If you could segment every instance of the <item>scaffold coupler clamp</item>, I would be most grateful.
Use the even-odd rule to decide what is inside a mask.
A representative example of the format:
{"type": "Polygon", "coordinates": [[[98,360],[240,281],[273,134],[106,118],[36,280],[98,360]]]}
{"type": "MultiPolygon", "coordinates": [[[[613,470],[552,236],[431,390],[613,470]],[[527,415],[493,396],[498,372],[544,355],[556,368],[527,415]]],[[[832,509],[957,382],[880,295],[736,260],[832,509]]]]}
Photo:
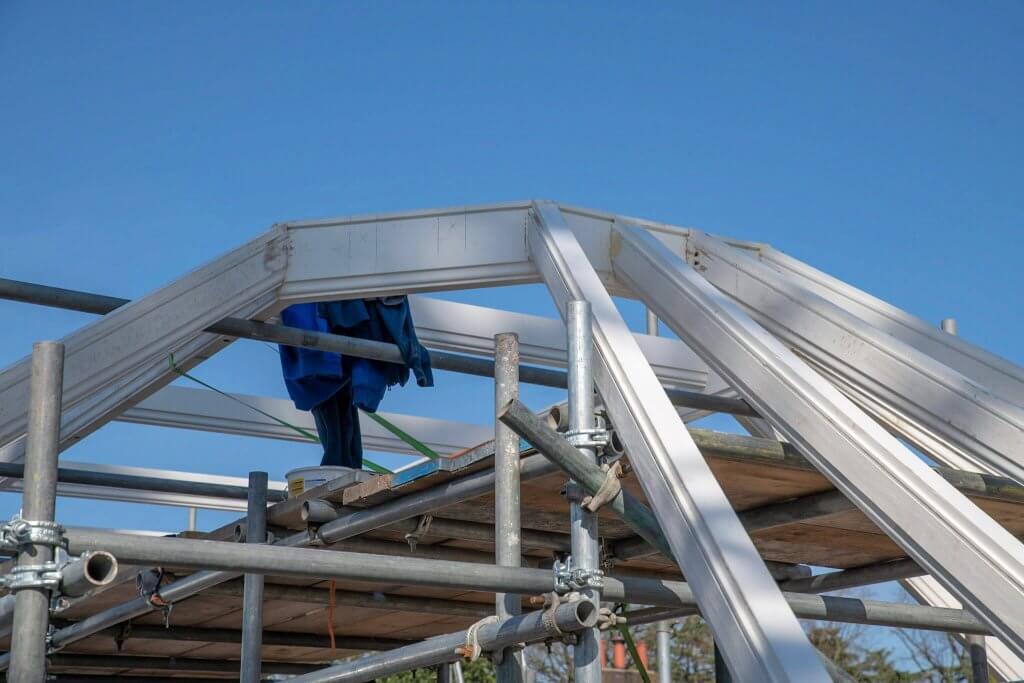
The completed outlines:
{"type": "Polygon", "coordinates": [[[573,566],[572,556],[567,556],[564,561],[556,559],[553,565],[554,585],[554,592],[561,596],[591,588],[601,590],[604,586],[604,572],[599,569],[586,569],[573,566]]]}
{"type": "Polygon", "coordinates": [[[600,426],[590,429],[572,430],[565,432],[565,439],[572,445],[577,448],[592,448],[596,450],[602,450],[609,442],[609,432],[604,426],[600,426]]]}
{"type": "MultiPolygon", "coordinates": [[[[54,549],[54,558],[64,543],[64,528],[56,522],[43,520],[26,520],[16,515],[9,521],[0,526],[0,547],[17,552],[27,546],[40,545],[49,546],[54,549]]],[[[0,585],[13,592],[29,588],[55,591],[59,588],[62,576],[61,565],[54,560],[38,564],[18,564],[7,575],[0,577],[0,585]]]]}
{"type": "Polygon", "coordinates": [[[0,526],[0,548],[17,551],[24,545],[47,545],[55,548],[62,547],[64,542],[64,528],[59,524],[53,521],[35,520],[26,520],[16,515],[12,519],[0,526]]]}
{"type": "Polygon", "coordinates": [[[424,515],[420,517],[415,530],[404,535],[405,540],[409,546],[411,552],[415,552],[419,542],[428,531],[433,519],[432,515],[424,515]]]}
{"type": "Polygon", "coordinates": [[[163,613],[165,628],[170,628],[170,619],[173,608],[173,603],[165,599],[160,593],[160,589],[167,575],[162,567],[141,571],[136,577],[136,585],[140,596],[144,598],[149,605],[163,613]]]}
{"type": "Polygon", "coordinates": [[[47,589],[55,592],[61,584],[62,575],[59,564],[51,561],[39,564],[23,565],[19,564],[11,569],[10,573],[0,578],[0,584],[13,593],[25,589],[47,589]]]}
{"type": "Polygon", "coordinates": [[[545,639],[545,644],[550,652],[552,642],[558,640],[567,645],[573,645],[577,642],[575,633],[562,631],[557,622],[556,613],[560,605],[581,600],[583,596],[577,592],[571,592],[561,596],[556,590],[543,595],[542,623],[552,635],[545,639]]]}

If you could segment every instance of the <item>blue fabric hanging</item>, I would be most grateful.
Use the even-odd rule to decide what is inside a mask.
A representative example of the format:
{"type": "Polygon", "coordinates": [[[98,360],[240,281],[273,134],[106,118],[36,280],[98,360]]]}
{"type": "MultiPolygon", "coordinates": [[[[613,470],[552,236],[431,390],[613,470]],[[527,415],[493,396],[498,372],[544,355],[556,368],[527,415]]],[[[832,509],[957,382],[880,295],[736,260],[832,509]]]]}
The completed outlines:
{"type": "Polygon", "coordinates": [[[358,408],[375,413],[388,387],[407,384],[410,368],[419,386],[434,386],[428,352],[418,343],[407,298],[403,296],[361,300],[351,300],[323,303],[296,304],[282,311],[282,322],[287,326],[397,344],[405,364],[383,362],[345,356],[334,353],[281,345],[280,352],[283,376],[289,395],[298,409],[313,411],[321,442],[325,448],[323,465],[361,466],[361,440],[359,435],[358,408]],[[355,462],[358,448],[358,465],[350,464],[355,462]]]}

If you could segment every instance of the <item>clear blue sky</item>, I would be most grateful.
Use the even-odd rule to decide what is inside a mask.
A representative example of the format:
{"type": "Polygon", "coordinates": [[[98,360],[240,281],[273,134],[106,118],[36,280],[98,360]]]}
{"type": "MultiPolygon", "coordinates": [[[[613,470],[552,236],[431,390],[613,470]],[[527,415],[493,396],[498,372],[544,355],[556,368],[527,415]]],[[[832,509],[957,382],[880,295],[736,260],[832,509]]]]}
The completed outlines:
{"type": "MultiPolygon", "coordinates": [[[[1018,363],[1024,362],[1020,257],[1024,219],[1022,111],[1024,107],[1024,3],[649,3],[0,3],[0,276],[132,297],[140,296],[281,220],[543,197],[764,241],[931,321],[954,315],[963,336],[1018,363]]],[[[310,447],[113,424],[67,453],[69,459],[239,474],[258,467],[278,477],[293,466],[317,460],[310,447]]],[[[485,422],[490,418],[490,383],[445,375],[429,398],[416,388],[389,394],[384,408],[485,422]]],[[[265,346],[241,342],[197,372],[227,390],[284,396],[275,358],[265,346]]],[[[0,340],[0,365],[20,359],[35,339],[60,337],[90,317],[0,302],[6,325],[0,340]]],[[[177,529],[184,524],[184,510],[64,502],[61,510],[80,524],[177,529]]],[[[473,292],[460,299],[553,315],[541,292],[534,289],[473,292]]],[[[17,497],[2,494],[0,515],[17,509],[17,497]]],[[[538,403],[550,395],[539,391],[527,396],[538,403]]],[[[203,527],[222,519],[208,512],[203,527]]]]}

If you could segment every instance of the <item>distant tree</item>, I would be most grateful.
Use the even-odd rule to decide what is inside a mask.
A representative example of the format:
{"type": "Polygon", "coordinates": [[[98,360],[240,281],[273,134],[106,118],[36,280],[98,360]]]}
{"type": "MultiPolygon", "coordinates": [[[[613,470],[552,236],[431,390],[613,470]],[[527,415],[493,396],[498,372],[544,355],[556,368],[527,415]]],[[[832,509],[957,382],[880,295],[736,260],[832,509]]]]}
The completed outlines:
{"type": "MultiPolygon", "coordinates": [[[[496,677],[492,663],[484,657],[474,662],[461,662],[465,683],[495,683],[496,677]]],[[[377,679],[378,683],[437,683],[437,672],[436,668],[414,670],[377,679]]]]}

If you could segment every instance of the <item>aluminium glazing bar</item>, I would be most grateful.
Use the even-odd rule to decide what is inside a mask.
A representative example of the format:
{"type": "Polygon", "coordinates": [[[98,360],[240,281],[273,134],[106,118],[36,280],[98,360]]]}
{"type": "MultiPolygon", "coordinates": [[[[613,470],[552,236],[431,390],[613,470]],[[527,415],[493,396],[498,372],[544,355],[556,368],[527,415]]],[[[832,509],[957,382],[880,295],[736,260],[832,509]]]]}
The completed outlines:
{"type": "Polygon", "coordinates": [[[890,429],[909,439],[932,457],[946,463],[956,464],[947,454],[955,455],[1024,484],[1024,408],[998,395],[959,372],[799,285],[797,279],[784,275],[746,253],[708,235],[693,230],[688,240],[689,258],[705,279],[739,302],[751,318],[829,376],[838,387],[866,411],[877,415],[890,429]]]}
{"type": "Polygon", "coordinates": [[[526,232],[531,256],[564,319],[570,299],[585,299],[592,305],[595,349],[595,381],[611,419],[631,455],[631,462],[673,551],[673,555],[692,584],[717,641],[723,645],[731,669],[743,680],[782,681],[829,681],[828,676],[795,617],[786,609],[785,601],[710,470],[650,368],[602,282],[555,203],[537,201],[526,232]]]}
{"type": "MultiPolygon", "coordinates": [[[[284,278],[287,259],[287,236],[283,230],[274,229],[183,277],[84,326],[63,339],[66,350],[61,446],[63,450],[110,420],[123,409],[177,377],[167,363],[170,353],[184,370],[190,368],[231,341],[202,331],[227,315],[260,315],[274,302],[284,278]]],[[[11,446],[3,451],[4,460],[19,460],[23,452],[21,436],[25,433],[29,361],[25,358],[0,372],[0,446],[11,446]]]]}
{"type": "Polygon", "coordinates": [[[983,622],[1020,653],[1024,650],[1024,546],[863,412],[676,255],[640,228],[624,224],[616,225],[615,269],[618,277],[631,286],[665,322],[762,414],[785,438],[917,562],[971,608],[983,622]]]}
{"type": "MultiPolygon", "coordinates": [[[[208,327],[209,331],[229,337],[243,338],[339,353],[350,356],[390,362],[404,362],[397,346],[388,343],[311,331],[238,318],[226,318],[208,327]]],[[[47,305],[59,303],[63,307],[80,304],[92,297],[98,297],[91,308],[96,309],[117,301],[127,304],[131,302],[105,296],[67,290],[47,291],[55,288],[0,279],[0,296],[6,287],[11,293],[19,293],[11,298],[47,305]]],[[[668,388],[667,392],[675,405],[743,415],[755,415],[750,406],[740,399],[712,395],[679,388],[668,388]]],[[[490,378],[494,377],[494,360],[490,359],[432,349],[429,354],[433,368],[490,378]]],[[[558,388],[567,388],[567,376],[565,372],[549,368],[524,365],[520,367],[520,382],[558,388]]]]}

